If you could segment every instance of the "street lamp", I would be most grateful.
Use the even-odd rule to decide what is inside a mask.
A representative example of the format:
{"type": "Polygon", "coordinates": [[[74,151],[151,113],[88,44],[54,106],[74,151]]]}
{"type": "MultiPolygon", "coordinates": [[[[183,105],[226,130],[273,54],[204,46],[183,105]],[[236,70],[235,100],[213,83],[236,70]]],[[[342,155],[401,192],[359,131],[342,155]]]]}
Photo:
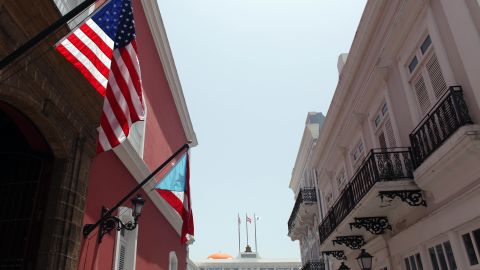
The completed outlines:
{"type": "Polygon", "coordinates": [[[131,200],[133,206],[132,215],[133,219],[125,223],[117,217],[110,215],[108,209],[102,206],[102,218],[95,224],[86,224],[83,229],[84,235],[88,235],[95,227],[98,223],[99,227],[98,238],[98,242],[101,243],[102,237],[114,229],[119,230],[133,230],[137,227],[138,219],[141,215],[142,209],[145,203],[145,201],[139,193],[136,197],[131,200]]]}
{"type": "Polygon", "coordinates": [[[373,256],[368,253],[365,249],[362,249],[361,252],[357,258],[357,261],[359,265],[361,270],[371,270],[372,266],[372,260],[373,256]]]}
{"type": "Polygon", "coordinates": [[[141,214],[142,209],[144,205],[145,201],[141,196],[140,194],[137,194],[137,196],[131,200],[131,201],[133,205],[133,210],[132,215],[134,218],[136,224],[136,221],[141,214]]]}
{"type": "Polygon", "coordinates": [[[350,270],[350,268],[346,265],[345,264],[342,260],[340,267],[339,266],[338,270],[350,270]]]}

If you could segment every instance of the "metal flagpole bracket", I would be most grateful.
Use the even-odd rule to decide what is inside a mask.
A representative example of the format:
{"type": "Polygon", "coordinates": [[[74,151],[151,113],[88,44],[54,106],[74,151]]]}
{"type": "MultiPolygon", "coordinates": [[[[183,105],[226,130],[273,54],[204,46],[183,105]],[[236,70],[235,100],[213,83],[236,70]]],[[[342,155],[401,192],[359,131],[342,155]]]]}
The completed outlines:
{"type": "Polygon", "coordinates": [[[183,152],[184,150],[188,150],[190,148],[189,143],[185,144],[159,166],[139,184],[131,191],[118,202],[110,209],[105,209],[106,211],[102,211],[102,216],[96,223],[92,224],[88,224],[84,225],[83,230],[83,234],[85,238],[94,230],[99,226],[106,223],[108,219],[112,219],[112,213],[115,211],[138,191],[160,171],[167,165],[177,156],[183,152]]]}
{"type": "Polygon", "coordinates": [[[36,35],[7,56],[0,60],[0,70],[4,68],[29,50],[35,46],[48,36],[61,27],[70,20],[82,12],[86,9],[91,5],[95,3],[95,0],[86,0],[80,4],[49,26],[40,32],[36,35]]]}

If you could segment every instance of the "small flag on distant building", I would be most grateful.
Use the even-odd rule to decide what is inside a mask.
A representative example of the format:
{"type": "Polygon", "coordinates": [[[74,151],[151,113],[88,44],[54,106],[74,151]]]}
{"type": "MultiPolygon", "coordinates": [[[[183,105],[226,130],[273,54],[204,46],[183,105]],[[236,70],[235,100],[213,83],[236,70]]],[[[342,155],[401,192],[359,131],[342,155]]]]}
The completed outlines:
{"type": "Polygon", "coordinates": [[[190,237],[194,235],[193,216],[191,206],[189,180],[189,158],[188,153],[186,153],[156,185],[155,188],[160,195],[173,207],[182,218],[183,223],[182,228],[181,239],[182,243],[187,243],[190,237]]]}
{"type": "Polygon", "coordinates": [[[249,224],[250,222],[251,224],[252,220],[250,217],[246,216],[246,220],[249,224]]]}
{"type": "Polygon", "coordinates": [[[79,70],[93,87],[105,98],[98,133],[98,141],[97,152],[102,152],[111,149],[124,141],[128,136],[132,123],[144,119],[144,105],[143,101],[140,68],[137,55],[136,38],[131,0],[111,0],[105,4],[79,27],[67,36],[56,46],[56,50],[61,54],[79,70]]]}

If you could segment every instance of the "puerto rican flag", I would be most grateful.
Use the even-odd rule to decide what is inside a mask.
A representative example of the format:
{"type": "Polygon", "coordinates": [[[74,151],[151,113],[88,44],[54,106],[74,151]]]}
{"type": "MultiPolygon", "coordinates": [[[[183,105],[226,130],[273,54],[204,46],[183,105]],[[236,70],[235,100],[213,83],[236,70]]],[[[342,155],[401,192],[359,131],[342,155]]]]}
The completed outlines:
{"type": "Polygon", "coordinates": [[[190,174],[189,165],[189,156],[187,152],[183,157],[179,159],[165,176],[156,184],[155,188],[160,195],[172,206],[181,217],[183,222],[181,236],[181,242],[185,244],[193,237],[194,233],[193,216],[191,208],[189,178],[190,174]]]}
{"type": "Polygon", "coordinates": [[[137,55],[136,37],[131,0],[110,0],[101,7],[95,14],[67,36],[56,46],[56,50],[61,54],[79,70],[87,80],[104,98],[103,112],[100,119],[100,126],[98,130],[98,142],[97,151],[101,152],[111,149],[124,141],[128,136],[131,125],[137,121],[144,120],[144,105],[143,100],[140,67],[137,55]]]}

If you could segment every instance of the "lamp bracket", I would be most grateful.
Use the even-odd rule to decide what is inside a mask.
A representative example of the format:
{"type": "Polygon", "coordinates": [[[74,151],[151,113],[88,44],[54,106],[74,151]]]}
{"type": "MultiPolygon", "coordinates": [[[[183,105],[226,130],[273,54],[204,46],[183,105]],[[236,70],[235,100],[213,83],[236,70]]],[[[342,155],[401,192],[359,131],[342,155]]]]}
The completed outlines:
{"type": "MultiPolygon", "coordinates": [[[[108,212],[108,208],[102,207],[102,221],[99,225],[98,239],[98,243],[101,243],[102,239],[105,234],[110,233],[114,228],[118,231],[125,229],[130,231],[135,229],[137,226],[137,218],[134,218],[134,220],[125,223],[117,217],[109,215],[105,216],[108,212]]],[[[83,230],[84,235],[87,235],[95,228],[95,224],[85,224],[83,230]]]]}
{"type": "Polygon", "coordinates": [[[392,228],[388,221],[388,218],[384,216],[380,216],[382,217],[366,217],[354,218],[355,222],[349,223],[351,230],[353,230],[353,226],[354,227],[358,229],[364,228],[371,233],[375,235],[379,235],[385,233],[386,228],[387,229],[392,230],[392,228]]]}
{"type": "Polygon", "coordinates": [[[332,250],[328,251],[323,251],[322,253],[328,256],[331,255],[337,259],[338,260],[347,260],[347,258],[343,250],[332,250]]]}
{"type": "Polygon", "coordinates": [[[411,206],[421,206],[421,205],[425,207],[427,206],[426,200],[424,198],[421,190],[393,190],[389,191],[380,191],[378,195],[382,201],[383,203],[384,197],[388,198],[392,200],[396,197],[398,197],[404,202],[405,202],[411,206]]]}
{"type": "Polygon", "coordinates": [[[348,247],[353,250],[359,249],[366,244],[363,237],[359,235],[350,235],[348,236],[337,236],[336,239],[332,240],[332,241],[334,245],[337,244],[344,245],[348,247]]]}

